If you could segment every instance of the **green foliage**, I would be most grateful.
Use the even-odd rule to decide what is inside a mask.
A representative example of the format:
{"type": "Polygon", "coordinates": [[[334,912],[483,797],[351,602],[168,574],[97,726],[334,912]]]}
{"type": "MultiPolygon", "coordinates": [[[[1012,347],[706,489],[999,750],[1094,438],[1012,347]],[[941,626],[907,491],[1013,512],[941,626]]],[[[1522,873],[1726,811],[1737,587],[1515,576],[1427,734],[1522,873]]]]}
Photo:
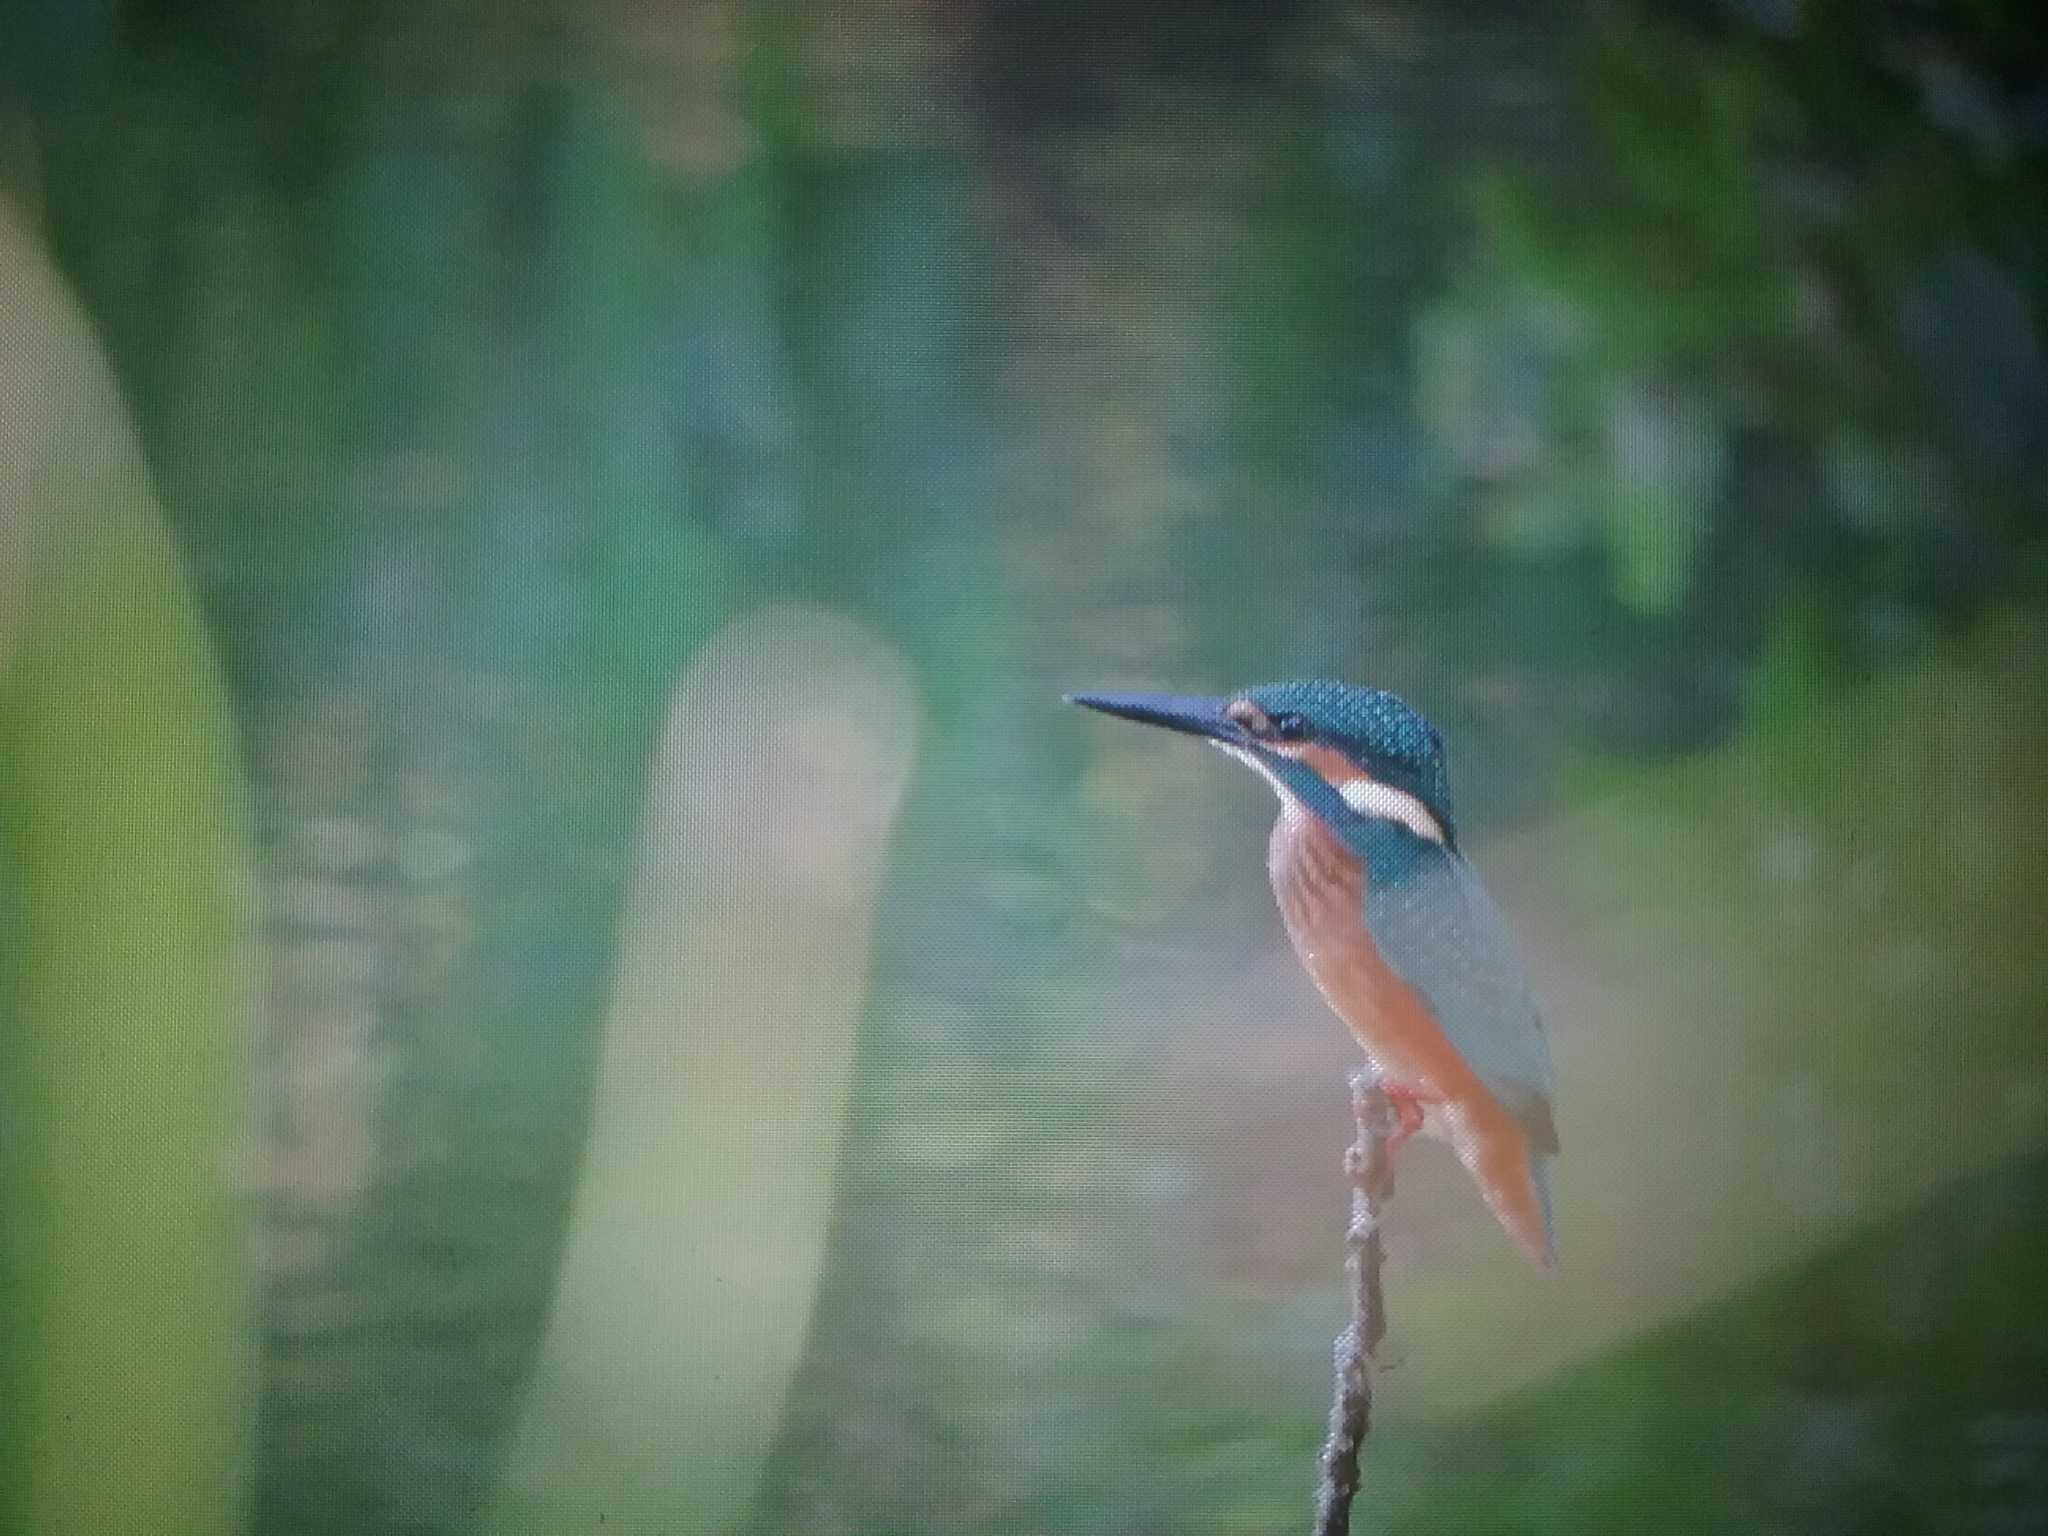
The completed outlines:
{"type": "Polygon", "coordinates": [[[1414,270],[1412,257],[1428,206],[1419,203],[1405,219],[1395,216],[1396,199],[1370,200],[1348,183],[1335,163],[1328,126],[1307,110],[1289,121],[1275,154],[1239,282],[1223,317],[1227,362],[1239,394],[1233,430],[1235,451],[1263,470],[1284,469],[1308,450],[1330,423],[1375,404],[1388,361],[1398,359],[1400,337],[1384,320],[1414,270]]]}
{"type": "Polygon", "coordinates": [[[1967,424],[2002,396],[2048,401],[2039,286],[2024,300],[2009,277],[2042,237],[2037,169],[1970,141],[2009,132],[1991,75],[2012,19],[1956,12],[1919,44],[1892,37],[1876,12],[1827,6],[1793,37],[1754,34],[1735,23],[1678,22],[1625,6],[1588,26],[1582,76],[1593,160],[1580,165],[1492,164],[1468,177],[1474,246],[1454,259],[1445,291],[1416,324],[1417,409],[1435,461],[1477,513],[1477,536],[1508,560],[1551,559],[1577,545],[1604,551],[1613,600],[1645,616],[1674,621],[1757,606],[1725,582],[1791,566],[1860,617],[1839,638],[1868,656],[1898,625],[1880,614],[1945,615],[1996,590],[1996,563],[1960,571],[1951,551],[1976,540],[2016,548],[2039,515],[2039,479],[1967,424]],[[1930,84],[1934,68],[1978,105],[1974,122],[1930,84]],[[1763,455],[1808,466],[1800,482],[1754,472],[1763,455]],[[1960,361],[1970,345],[2006,382],[1994,386],[1960,361]],[[1547,309],[1570,320],[1544,331],[1526,318],[1547,309]],[[1740,528],[1741,559],[1714,558],[1740,528]]]}
{"type": "Polygon", "coordinates": [[[1810,715],[1817,703],[1838,696],[1849,681],[1841,659],[1840,616],[1819,601],[1785,604],[1769,641],[1755,666],[1747,713],[1751,729],[1776,737],[1810,715]]]}

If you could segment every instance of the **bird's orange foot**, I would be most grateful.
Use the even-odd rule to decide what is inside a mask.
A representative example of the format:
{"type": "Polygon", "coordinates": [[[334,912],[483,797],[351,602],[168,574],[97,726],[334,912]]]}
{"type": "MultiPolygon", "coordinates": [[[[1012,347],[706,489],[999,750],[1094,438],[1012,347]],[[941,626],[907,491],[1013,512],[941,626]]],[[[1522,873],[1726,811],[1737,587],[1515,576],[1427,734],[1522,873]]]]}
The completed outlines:
{"type": "Polygon", "coordinates": [[[1381,1084],[1381,1090],[1395,1113],[1396,1125],[1386,1146],[1389,1158],[1425,1126],[1425,1105],[1441,1102],[1438,1095],[1406,1085],[1396,1084],[1381,1084]]]}

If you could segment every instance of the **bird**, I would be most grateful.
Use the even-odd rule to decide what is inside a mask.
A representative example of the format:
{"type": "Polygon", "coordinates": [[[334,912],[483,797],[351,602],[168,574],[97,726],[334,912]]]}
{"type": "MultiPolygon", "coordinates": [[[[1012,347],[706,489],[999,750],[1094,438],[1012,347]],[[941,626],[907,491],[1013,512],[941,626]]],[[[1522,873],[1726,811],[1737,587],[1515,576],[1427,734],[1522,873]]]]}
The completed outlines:
{"type": "Polygon", "coordinates": [[[1268,845],[1268,874],[1291,945],[1324,999],[1361,1046],[1396,1116],[1389,1152],[1419,1132],[1450,1143],[1500,1226],[1538,1267],[1551,1270],[1556,1256],[1550,1169],[1560,1147],[1554,1116],[1554,1077],[1545,1025],[1501,914],[1459,847],[1442,735],[1422,714],[1392,692],[1321,679],[1261,685],[1221,697],[1141,693],[1072,693],[1067,702],[1119,718],[1201,738],[1260,773],[1281,802],[1268,845]]]}

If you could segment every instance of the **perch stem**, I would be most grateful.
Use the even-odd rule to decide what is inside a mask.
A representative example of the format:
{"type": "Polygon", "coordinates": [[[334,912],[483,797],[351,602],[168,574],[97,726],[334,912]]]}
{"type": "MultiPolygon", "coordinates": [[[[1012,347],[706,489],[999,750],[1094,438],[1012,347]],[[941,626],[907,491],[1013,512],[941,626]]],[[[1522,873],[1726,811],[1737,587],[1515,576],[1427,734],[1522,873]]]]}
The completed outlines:
{"type": "Polygon", "coordinates": [[[1394,1189],[1389,1144],[1396,1127],[1395,1109],[1374,1076],[1362,1072],[1351,1079],[1352,1102],[1357,1138],[1345,1156],[1352,1187],[1346,1264],[1351,1300],[1351,1320],[1336,1341],[1334,1394],[1327,1438],[1321,1456],[1321,1472],[1314,1536],[1349,1536],[1352,1503],[1361,1483],[1360,1457],[1371,1422],[1374,1357],[1386,1329],[1382,1276],[1381,1217],[1394,1189]]]}

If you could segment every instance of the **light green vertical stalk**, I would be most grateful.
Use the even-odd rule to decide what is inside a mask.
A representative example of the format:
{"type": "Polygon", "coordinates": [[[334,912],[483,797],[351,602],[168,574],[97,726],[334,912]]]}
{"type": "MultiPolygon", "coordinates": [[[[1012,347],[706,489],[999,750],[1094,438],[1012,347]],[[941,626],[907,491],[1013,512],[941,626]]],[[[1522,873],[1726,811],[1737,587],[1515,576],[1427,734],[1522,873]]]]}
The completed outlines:
{"type": "Polygon", "coordinates": [[[596,1095],[592,1132],[545,1342],[488,1530],[498,1536],[727,1533],[743,1525],[801,1355],[824,1274],[857,1041],[865,1010],[875,916],[888,845],[912,766],[919,708],[907,667],[881,637],[843,616],[799,605],[773,605],[736,621],[708,644],[680,688],[659,754],[596,1095]]]}
{"type": "Polygon", "coordinates": [[[242,1119],[247,988],[237,974],[249,832],[228,709],[186,577],[156,509],[117,396],[89,333],[34,248],[0,211],[0,632],[0,865],[12,906],[0,1009],[0,1529],[41,1533],[228,1532],[240,1525],[249,1430],[250,1286],[231,1164],[242,1119]]]}

